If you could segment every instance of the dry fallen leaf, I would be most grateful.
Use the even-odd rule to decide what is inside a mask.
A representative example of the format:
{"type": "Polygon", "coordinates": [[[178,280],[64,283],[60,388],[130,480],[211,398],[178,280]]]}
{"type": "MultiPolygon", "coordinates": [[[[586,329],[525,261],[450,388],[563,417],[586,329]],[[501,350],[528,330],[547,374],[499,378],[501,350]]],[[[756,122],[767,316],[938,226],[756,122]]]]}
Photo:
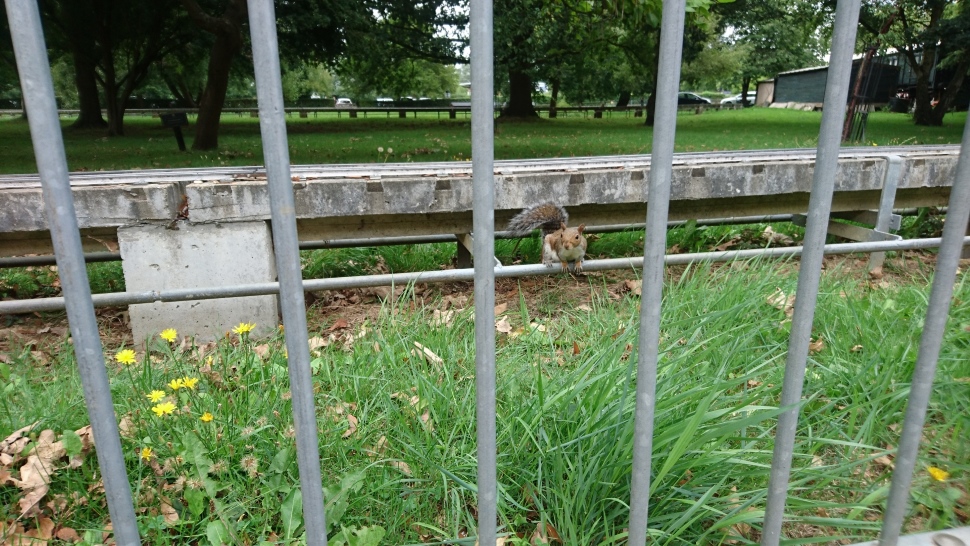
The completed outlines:
{"type": "Polygon", "coordinates": [[[457,315],[458,311],[454,310],[444,310],[444,311],[435,309],[432,313],[431,325],[438,327],[442,326],[449,327],[452,325],[457,315]]]}
{"type": "Polygon", "coordinates": [[[864,349],[862,345],[854,345],[854,346],[850,348],[850,352],[855,353],[860,352],[864,349]]]}
{"type": "Polygon", "coordinates": [[[503,304],[496,305],[494,308],[494,315],[496,316],[500,315],[505,312],[508,308],[508,304],[506,303],[501,303],[503,304]]]}
{"type": "Polygon", "coordinates": [[[6,453],[14,456],[19,455],[30,440],[27,435],[40,421],[34,423],[17,430],[12,433],[0,443],[0,453],[6,453]]]}
{"type": "Polygon", "coordinates": [[[556,529],[551,524],[539,522],[530,539],[530,545],[534,546],[549,544],[554,542],[563,543],[556,529]]]}
{"type": "Polygon", "coordinates": [[[55,537],[59,540],[67,542],[81,542],[82,538],[75,529],[68,527],[62,527],[55,533],[55,537]]]}
{"type": "Polygon", "coordinates": [[[329,346],[330,340],[326,339],[316,336],[309,338],[308,343],[310,352],[323,347],[329,346]]]}
{"type": "Polygon", "coordinates": [[[399,470],[404,474],[408,476],[413,476],[412,472],[408,464],[402,461],[390,461],[390,466],[399,470]]]}
{"type": "Polygon", "coordinates": [[[819,352],[823,350],[825,346],[824,341],[822,336],[819,336],[817,339],[809,344],[809,354],[814,354],[819,352]]]}
{"type": "Polygon", "coordinates": [[[892,469],[894,468],[894,463],[888,456],[884,455],[873,459],[873,462],[881,466],[886,467],[892,469]]]}
{"type": "Polygon", "coordinates": [[[420,343],[415,341],[414,343],[415,347],[419,349],[427,361],[431,364],[439,366],[443,365],[444,362],[442,358],[426,347],[420,343]]]}
{"type": "Polygon", "coordinates": [[[512,328],[510,323],[507,317],[502,317],[500,320],[496,321],[495,326],[497,332],[502,333],[508,334],[512,332],[512,328]]]}
{"type": "Polygon", "coordinates": [[[772,306],[784,312],[787,317],[792,318],[794,311],[795,295],[786,295],[781,288],[777,288],[767,299],[767,303],[772,306]]]}
{"type": "Polygon", "coordinates": [[[160,511],[166,524],[172,525],[178,522],[179,517],[177,512],[172,505],[171,501],[168,498],[164,497],[160,497],[160,511]]]}
{"type": "Polygon", "coordinates": [[[578,343],[579,342],[574,341],[573,346],[573,355],[579,355],[581,351],[580,347],[578,343]]]}
{"type": "Polygon", "coordinates": [[[358,419],[353,415],[348,413],[347,415],[348,425],[348,429],[342,434],[341,438],[348,438],[356,432],[358,423],[358,419]]]}
{"type": "Polygon", "coordinates": [[[349,327],[348,321],[342,318],[338,318],[335,322],[327,331],[332,332],[338,329],[345,329],[349,327]]]}
{"type": "Polygon", "coordinates": [[[632,295],[640,296],[642,292],[642,280],[625,280],[623,286],[626,290],[631,292],[632,295]]]}

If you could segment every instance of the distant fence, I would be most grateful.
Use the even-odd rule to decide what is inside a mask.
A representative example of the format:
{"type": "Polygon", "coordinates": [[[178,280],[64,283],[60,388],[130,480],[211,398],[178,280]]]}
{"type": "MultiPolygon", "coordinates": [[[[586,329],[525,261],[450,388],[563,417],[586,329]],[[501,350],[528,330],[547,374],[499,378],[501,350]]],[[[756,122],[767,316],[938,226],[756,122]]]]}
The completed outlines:
{"type": "MultiPolygon", "coordinates": [[[[28,103],[28,114],[65,301],[116,542],[121,545],[140,544],[140,539],[84,263],[42,28],[36,2],[5,1],[21,80],[28,103]]],[[[317,546],[327,542],[305,312],[282,94],[273,2],[249,0],[249,14],[258,97],[282,312],[285,330],[307,544],[317,546]]],[[[777,546],[781,539],[801,396],[820,277],[824,245],[836,175],[841,128],[860,5],[859,0],[840,0],[837,7],[830,64],[823,114],[780,405],[786,410],[779,416],[761,542],[762,546],[777,546]]],[[[685,12],[685,0],[665,0],[663,9],[657,103],[647,208],[639,339],[634,442],[628,544],[646,545],[665,250],[685,12]]],[[[494,132],[492,19],[491,2],[471,0],[472,145],[476,375],[478,542],[483,545],[496,544],[497,487],[496,474],[494,289],[494,132]]],[[[970,209],[970,123],[965,132],[922,335],[880,538],[881,546],[897,545],[907,502],[970,209]]]]}
{"type": "MultiPolygon", "coordinates": [[[[471,116],[471,108],[467,103],[462,105],[444,106],[419,106],[405,105],[389,107],[356,107],[348,108],[305,106],[284,107],[284,112],[289,116],[295,115],[302,118],[322,116],[321,115],[352,118],[373,116],[389,118],[395,117],[404,118],[409,116],[416,117],[420,114],[436,114],[438,119],[447,114],[452,120],[458,117],[467,118],[471,116]]],[[[547,117],[565,117],[581,115],[586,118],[591,116],[595,118],[610,117],[621,114],[625,117],[644,117],[646,106],[617,107],[613,106],[566,106],[553,109],[548,106],[534,106],[536,112],[547,117]]],[[[125,110],[125,116],[157,116],[167,113],[186,113],[192,115],[198,115],[198,108],[167,108],[130,108],[125,110]]],[[[687,104],[678,106],[679,112],[691,111],[700,112],[708,110],[738,110],[743,108],[740,104],[687,104]]],[[[222,109],[222,115],[233,114],[240,117],[245,116],[258,117],[259,108],[232,107],[222,109]]],[[[0,116],[20,116],[24,112],[19,109],[0,109],[0,116]]],[[[76,109],[58,109],[60,116],[77,116],[81,112],[76,109]]],[[[496,114],[500,113],[503,107],[497,104],[494,108],[496,114]]]]}

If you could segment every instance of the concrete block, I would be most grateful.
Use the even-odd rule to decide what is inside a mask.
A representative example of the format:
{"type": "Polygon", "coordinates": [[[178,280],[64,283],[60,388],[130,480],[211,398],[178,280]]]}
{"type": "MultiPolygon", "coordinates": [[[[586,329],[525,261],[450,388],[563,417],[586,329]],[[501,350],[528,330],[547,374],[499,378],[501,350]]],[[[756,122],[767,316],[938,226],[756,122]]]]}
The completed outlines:
{"type": "MultiPolygon", "coordinates": [[[[147,225],[119,228],[118,236],[127,290],[131,292],[152,291],[272,282],[277,279],[271,236],[268,224],[260,221],[219,224],[194,224],[180,222],[176,231],[163,226],[147,225]]],[[[176,328],[180,335],[191,335],[202,341],[217,339],[241,322],[256,323],[256,335],[269,333],[276,329],[279,322],[277,296],[269,295],[205,300],[129,305],[129,311],[134,340],[139,343],[167,328],[176,328]]]]}

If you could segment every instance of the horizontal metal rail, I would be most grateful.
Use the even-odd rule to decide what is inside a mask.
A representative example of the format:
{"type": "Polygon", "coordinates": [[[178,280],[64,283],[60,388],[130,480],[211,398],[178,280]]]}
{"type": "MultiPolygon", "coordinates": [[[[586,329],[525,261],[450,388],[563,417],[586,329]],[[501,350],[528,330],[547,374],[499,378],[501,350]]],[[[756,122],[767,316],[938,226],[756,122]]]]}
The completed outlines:
{"type": "MultiPolygon", "coordinates": [[[[96,308],[158,302],[168,302],[276,294],[280,290],[277,282],[268,282],[244,285],[179,289],[130,293],[93,294],[92,298],[96,308]]],[[[414,272],[303,280],[304,291],[316,291],[427,283],[462,282],[473,280],[473,268],[414,272]]],[[[706,262],[724,262],[743,259],[799,257],[804,247],[794,246],[762,249],[676,254],[665,256],[665,265],[681,265],[706,262]]],[[[940,247],[941,237],[890,241],[843,243],[824,245],[825,255],[835,255],[935,248],[940,247]]],[[[64,309],[64,297],[54,297],[20,300],[0,301],[0,314],[16,314],[34,312],[56,311],[64,309]]],[[[642,267],[643,257],[631,257],[583,261],[584,272],[635,269],[642,267]]],[[[538,264],[495,267],[496,278],[507,278],[559,274],[561,270],[538,264]]],[[[966,237],[963,244],[970,245],[970,237],[966,237]]]]}
{"type": "MultiPolygon", "coordinates": [[[[375,247],[420,244],[447,243],[455,243],[459,240],[454,234],[368,238],[303,241],[299,246],[301,250],[375,247]]],[[[706,219],[696,220],[696,226],[737,225],[761,223],[787,222],[792,220],[792,214],[706,219]]],[[[54,265],[54,256],[42,255],[0,258],[0,269],[5,268],[54,265]]],[[[585,229],[584,233],[611,233],[643,229],[645,224],[614,224],[616,225],[590,226],[585,229]]],[[[123,260],[119,252],[93,252],[84,255],[86,262],[106,262],[123,260]]],[[[508,231],[499,231],[494,234],[496,239],[523,238],[508,231]]],[[[689,221],[667,222],[670,227],[682,226],[689,221]]],[[[906,209],[912,211],[917,209],[906,209]]]]}
{"type": "MultiPolygon", "coordinates": [[[[322,240],[300,242],[300,250],[377,247],[420,244],[455,243],[459,240],[454,234],[436,235],[322,240]]],[[[698,226],[744,225],[750,224],[791,222],[793,214],[772,215],[699,219],[693,222],[698,226]]],[[[55,265],[55,257],[50,255],[33,256],[0,257],[0,269],[7,268],[55,265]]],[[[643,230],[645,224],[613,224],[615,225],[588,226],[583,233],[610,233],[643,230]]],[[[85,261],[89,263],[119,261],[123,259],[119,252],[92,252],[84,254],[85,261]]],[[[914,216],[920,210],[916,208],[894,209],[893,214],[904,216],[914,216]]],[[[506,231],[496,231],[495,239],[510,239],[522,237],[506,231]]],[[[688,220],[668,221],[668,227],[679,227],[688,224],[688,220]]],[[[947,207],[938,207],[938,213],[946,214],[947,207]]]]}

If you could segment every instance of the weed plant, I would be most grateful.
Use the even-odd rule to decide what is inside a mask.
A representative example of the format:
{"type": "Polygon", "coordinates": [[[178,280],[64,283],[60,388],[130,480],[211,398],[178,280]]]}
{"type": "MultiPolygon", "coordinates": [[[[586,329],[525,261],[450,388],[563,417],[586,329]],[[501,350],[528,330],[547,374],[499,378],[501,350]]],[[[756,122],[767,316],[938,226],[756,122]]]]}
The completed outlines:
{"type": "MultiPolygon", "coordinates": [[[[399,301],[387,301],[378,321],[312,333],[312,369],[331,544],[474,543],[476,490],[474,334],[471,309],[445,313],[405,292],[399,301]]],[[[140,526],[146,544],[289,543],[303,534],[283,334],[252,340],[244,323],[215,343],[199,345],[167,331],[140,347],[108,347],[106,359],[140,526]]],[[[785,263],[752,261],[679,270],[666,287],[663,309],[650,506],[650,532],[654,545],[756,543],[763,510],[790,323],[774,295],[794,293],[796,277],[785,263]]],[[[564,544],[623,544],[627,525],[637,351],[638,299],[590,276],[589,305],[551,307],[522,299],[501,315],[513,326],[497,343],[497,411],[499,522],[509,544],[527,544],[536,529],[554,529],[564,544]]],[[[877,532],[926,308],[926,285],[875,286],[834,269],[823,277],[797,436],[785,533],[799,543],[822,543],[873,536],[877,532]]],[[[970,308],[955,304],[948,325],[913,488],[909,531],[965,524],[970,453],[965,440],[970,421],[970,308]]],[[[43,429],[72,430],[86,424],[73,355],[66,344],[47,367],[34,364],[29,350],[13,351],[0,407],[0,436],[38,419],[43,429]]],[[[53,516],[61,523],[98,537],[108,518],[93,456],[78,468],[58,469],[48,496],[65,504],[53,516]]],[[[1,488],[0,521],[15,519],[16,489],[1,488]]],[[[970,280],[965,272],[959,278],[954,301],[970,299],[970,280]]]]}

